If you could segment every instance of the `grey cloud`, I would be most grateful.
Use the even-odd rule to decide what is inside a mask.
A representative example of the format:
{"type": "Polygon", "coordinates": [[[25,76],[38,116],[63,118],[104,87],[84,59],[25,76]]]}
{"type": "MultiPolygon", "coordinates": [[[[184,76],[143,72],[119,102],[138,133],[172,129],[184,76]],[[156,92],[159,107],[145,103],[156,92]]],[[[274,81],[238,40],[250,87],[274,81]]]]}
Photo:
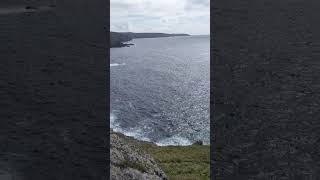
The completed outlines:
{"type": "Polygon", "coordinates": [[[111,31],[122,31],[145,32],[153,32],[176,33],[203,34],[209,34],[210,20],[210,10],[209,6],[210,2],[209,0],[164,0],[160,1],[150,0],[111,0],[111,31]]]}
{"type": "Polygon", "coordinates": [[[191,10],[198,9],[209,10],[210,12],[210,1],[208,0],[187,0],[185,4],[185,9],[189,11],[191,10]]]}
{"type": "Polygon", "coordinates": [[[195,5],[202,5],[208,7],[210,4],[210,0],[189,0],[187,1],[195,5]]]}

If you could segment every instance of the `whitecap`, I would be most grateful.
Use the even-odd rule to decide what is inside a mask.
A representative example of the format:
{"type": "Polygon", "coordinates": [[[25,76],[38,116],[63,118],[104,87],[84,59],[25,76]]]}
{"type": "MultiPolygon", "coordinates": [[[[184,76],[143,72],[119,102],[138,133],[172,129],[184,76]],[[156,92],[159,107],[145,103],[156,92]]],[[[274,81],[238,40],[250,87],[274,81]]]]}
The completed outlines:
{"type": "Polygon", "coordinates": [[[110,67],[121,66],[125,65],[125,63],[120,63],[122,64],[116,63],[112,63],[111,62],[110,67]]]}
{"type": "MultiPolygon", "coordinates": [[[[146,135],[145,131],[147,128],[148,127],[139,128],[139,125],[138,127],[128,128],[122,128],[120,124],[117,121],[117,117],[115,113],[113,111],[110,115],[110,126],[113,130],[115,132],[121,133],[127,136],[132,137],[138,140],[150,142],[152,142],[146,135]]],[[[157,142],[154,143],[159,146],[187,146],[192,145],[192,143],[189,139],[175,135],[176,136],[174,136],[157,141],[157,142]]]]}
{"type": "Polygon", "coordinates": [[[155,143],[159,146],[187,146],[192,145],[192,143],[189,139],[182,137],[178,136],[175,136],[167,138],[161,140],[155,143]]]}
{"type": "Polygon", "coordinates": [[[111,113],[110,116],[110,126],[113,130],[115,132],[121,133],[127,136],[132,137],[138,140],[144,141],[151,142],[151,140],[145,136],[144,132],[139,128],[129,128],[127,129],[121,128],[120,124],[116,121],[117,119],[116,115],[113,113],[111,113]]]}

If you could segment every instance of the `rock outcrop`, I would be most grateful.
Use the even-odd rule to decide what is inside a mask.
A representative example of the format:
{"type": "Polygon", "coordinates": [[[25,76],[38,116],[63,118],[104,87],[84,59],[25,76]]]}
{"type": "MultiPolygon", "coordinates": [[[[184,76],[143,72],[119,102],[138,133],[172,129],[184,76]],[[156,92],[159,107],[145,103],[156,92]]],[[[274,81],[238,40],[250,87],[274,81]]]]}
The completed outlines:
{"type": "Polygon", "coordinates": [[[122,43],[125,42],[129,41],[133,39],[132,37],[125,33],[111,32],[110,33],[110,47],[122,47],[126,45],[124,44],[122,43]]]}
{"type": "Polygon", "coordinates": [[[130,179],[135,180],[165,180],[168,178],[165,174],[150,155],[146,154],[142,149],[136,145],[140,143],[143,143],[132,138],[124,136],[124,135],[117,133],[111,131],[110,139],[111,141],[111,147],[110,151],[111,159],[111,175],[110,180],[126,180],[130,179]]]}

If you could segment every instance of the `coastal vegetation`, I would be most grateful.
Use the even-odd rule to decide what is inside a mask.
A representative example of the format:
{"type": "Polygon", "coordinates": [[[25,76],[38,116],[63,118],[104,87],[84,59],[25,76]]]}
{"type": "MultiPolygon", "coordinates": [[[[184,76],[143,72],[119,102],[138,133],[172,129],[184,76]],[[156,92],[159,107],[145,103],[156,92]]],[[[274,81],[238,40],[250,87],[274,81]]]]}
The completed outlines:
{"type": "Polygon", "coordinates": [[[142,145],[142,148],[153,157],[166,174],[170,180],[205,180],[210,179],[210,145],[202,145],[180,146],[155,146],[157,145],[147,143],[142,145]]]}
{"type": "Polygon", "coordinates": [[[113,179],[119,179],[129,177],[133,177],[140,178],[145,177],[162,180],[168,179],[171,180],[206,180],[210,179],[210,145],[202,145],[196,144],[188,146],[159,146],[150,142],[140,141],[122,134],[111,131],[111,171],[113,179]]]}

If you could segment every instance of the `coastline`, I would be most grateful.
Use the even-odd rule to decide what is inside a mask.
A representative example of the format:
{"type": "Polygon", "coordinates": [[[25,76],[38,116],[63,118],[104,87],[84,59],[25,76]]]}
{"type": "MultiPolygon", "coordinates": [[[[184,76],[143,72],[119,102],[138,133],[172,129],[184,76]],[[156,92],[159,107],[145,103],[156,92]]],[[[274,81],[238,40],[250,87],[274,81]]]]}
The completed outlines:
{"type": "MultiPolygon", "coordinates": [[[[136,179],[142,179],[143,176],[155,176],[154,172],[163,172],[163,174],[170,179],[195,179],[193,180],[202,179],[210,179],[210,145],[205,145],[200,141],[193,143],[189,141],[186,143],[180,141],[185,139],[178,137],[172,137],[161,139],[157,142],[152,142],[147,138],[145,138],[144,134],[139,128],[127,129],[120,129],[111,113],[110,117],[111,135],[111,171],[113,174],[112,179],[126,179],[123,177],[136,177],[136,179]],[[145,158],[147,162],[155,162],[151,165],[147,165],[141,161],[145,158]],[[146,170],[146,166],[155,168],[153,170],[146,170]],[[135,160],[132,155],[139,157],[135,160]],[[147,154],[149,158],[141,155],[147,154]],[[167,142],[173,139],[174,142],[167,142]],[[122,143],[122,147],[118,145],[122,143]]],[[[131,40],[127,35],[122,38],[123,42],[127,42],[131,40]]],[[[163,177],[156,176],[152,178],[156,179],[166,179],[163,177]]],[[[121,65],[116,63],[114,64],[110,64],[110,67],[121,65]]],[[[121,40],[120,36],[117,40],[121,40]]]]}
{"type": "Polygon", "coordinates": [[[158,38],[165,37],[184,36],[191,36],[188,34],[175,34],[157,33],[141,33],[123,32],[110,32],[110,48],[128,47],[134,44],[126,44],[126,42],[128,42],[134,39],[143,38],[158,38]]]}
{"type": "Polygon", "coordinates": [[[110,131],[111,153],[111,170],[113,179],[118,179],[121,177],[131,176],[136,177],[152,177],[155,179],[186,179],[190,178],[197,179],[210,179],[210,145],[202,145],[194,144],[186,146],[159,146],[151,142],[138,140],[132,137],[127,136],[121,133],[115,132],[111,129],[110,131]],[[135,155],[135,158],[131,157],[135,155]]]}

